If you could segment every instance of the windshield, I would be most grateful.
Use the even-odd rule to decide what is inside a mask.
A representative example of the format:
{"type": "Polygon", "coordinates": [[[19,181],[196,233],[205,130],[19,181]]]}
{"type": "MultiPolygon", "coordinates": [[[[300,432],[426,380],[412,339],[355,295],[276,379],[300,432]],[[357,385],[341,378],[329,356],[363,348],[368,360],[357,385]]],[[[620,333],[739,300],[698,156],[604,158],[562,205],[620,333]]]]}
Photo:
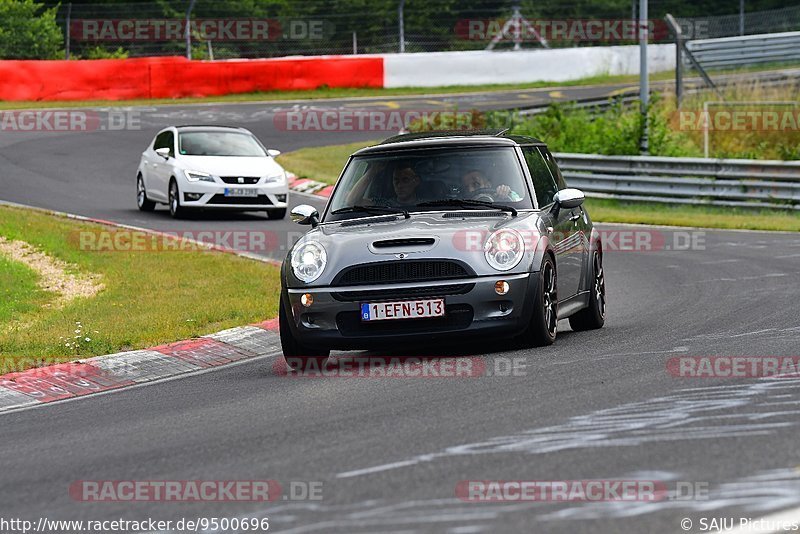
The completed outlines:
{"type": "Polygon", "coordinates": [[[349,163],[331,200],[325,220],[336,220],[374,215],[374,210],[348,209],[354,207],[384,206],[409,211],[453,210],[487,208],[493,204],[520,209],[531,209],[532,205],[522,170],[514,149],[510,147],[488,148],[431,149],[354,157],[349,163]]]}
{"type": "Polygon", "coordinates": [[[260,143],[250,134],[234,132],[224,132],[198,131],[179,133],[179,151],[180,155],[197,156],[220,156],[263,157],[267,155],[260,143]]]}

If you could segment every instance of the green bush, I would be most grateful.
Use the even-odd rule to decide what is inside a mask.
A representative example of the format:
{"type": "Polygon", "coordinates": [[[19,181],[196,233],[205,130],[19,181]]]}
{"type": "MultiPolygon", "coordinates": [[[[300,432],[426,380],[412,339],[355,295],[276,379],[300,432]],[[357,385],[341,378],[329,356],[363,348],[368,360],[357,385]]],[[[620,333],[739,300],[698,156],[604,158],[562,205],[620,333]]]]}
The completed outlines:
{"type": "Polygon", "coordinates": [[[121,47],[119,47],[115,50],[108,50],[97,45],[96,47],[85,50],[78,59],[124,59],[128,58],[128,52],[121,47]]]}
{"type": "Polygon", "coordinates": [[[57,7],[47,9],[32,0],[0,0],[0,59],[53,59],[62,57],[63,35],[55,20],[57,7]]]}

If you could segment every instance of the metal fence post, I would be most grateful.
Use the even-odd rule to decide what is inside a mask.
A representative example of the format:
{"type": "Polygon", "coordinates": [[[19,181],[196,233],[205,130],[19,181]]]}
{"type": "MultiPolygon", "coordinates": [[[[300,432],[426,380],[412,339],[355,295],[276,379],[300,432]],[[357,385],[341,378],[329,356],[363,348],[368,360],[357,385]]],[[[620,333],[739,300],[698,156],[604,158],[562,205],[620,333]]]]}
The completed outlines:
{"type": "Polygon", "coordinates": [[[65,59],[68,60],[70,59],[71,37],[71,15],[72,3],[68,3],[67,7],[66,22],[65,50],[65,59]]]}
{"type": "Polygon", "coordinates": [[[640,152],[647,155],[649,149],[648,142],[648,116],[649,94],[648,63],[647,53],[648,29],[648,0],[640,0],[639,12],[640,68],[640,94],[641,110],[643,125],[642,136],[640,140],[640,152]]]}
{"type": "Polygon", "coordinates": [[[188,8],[186,14],[185,28],[186,50],[186,55],[187,59],[192,60],[191,41],[191,35],[190,20],[191,14],[195,4],[196,0],[191,0],[188,8]]]}
{"type": "Polygon", "coordinates": [[[670,26],[675,34],[676,54],[675,84],[676,100],[676,106],[679,107],[681,102],[683,90],[682,77],[682,50],[683,42],[682,31],[680,26],[671,14],[667,14],[666,17],[667,22],[670,26]]]}
{"type": "Polygon", "coordinates": [[[405,47],[404,24],[404,6],[405,0],[400,0],[398,5],[399,45],[399,53],[405,53],[405,47]]]}

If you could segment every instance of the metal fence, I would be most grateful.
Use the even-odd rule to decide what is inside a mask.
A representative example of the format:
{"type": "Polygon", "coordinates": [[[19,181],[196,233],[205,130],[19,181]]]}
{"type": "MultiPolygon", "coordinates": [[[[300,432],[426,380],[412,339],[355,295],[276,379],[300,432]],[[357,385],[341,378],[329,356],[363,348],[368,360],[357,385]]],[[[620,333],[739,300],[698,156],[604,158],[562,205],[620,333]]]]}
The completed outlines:
{"type": "Polygon", "coordinates": [[[677,19],[688,39],[707,39],[734,36],[784,32],[800,30],[800,6],[795,5],[769,10],[746,12],[742,15],[738,14],[696,17],[682,17],[677,12],[677,19]]]}
{"type": "Polygon", "coordinates": [[[796,62],[800,61],[800,31],[792,32],[697,40],[687,41],[687,47],[702,67],[708,69],[774,63],[796,62]]]}
{"type": "MultiPolygon", "coordinates": [[[[422,52],[485,49],[496,34],[496,30],[512,17],[515,5],[519,4],[521,16],[537,28],[550,28],[547,41],[549,47],[564,47],[635,43],[636,39],[617,38],[607,35],[598,39],[584,36],[588,22],[630,23],[637,13],[628,2],[597,3],[543,2],[528,0],[372,0],[363,4],[366,8],[355,8],[359,3],[330,0],[308,0],[287,2],[278,0],[242,1],[182,0],[167,2],[112,2],[93,4],[62,2],[57,5],[56,20],[65,38],[65,49],[71,57],[100,57],[110,54],[141,56],[186,54],[185,38],[173,36],[167,39],[132,39],[115,35],[115,21],[167,20],[184,21],[191,7],[191,21],[263,19],[270,22],[270,37],[234,39],[205,38],[196,31],[192,32],[192,58],[247,58],[303,55],[369,53],[422,52]],[[81,31],[80,21],[111,23],[111,31],[97,38],[97,32],[81,31]],[[556,36],[554,23],[567,28],[565,33],[556,36]],[[482,31],[469,33],[470,24],[476,24],[482,31]],[[402,45],[401,40],[401,5],[402,9],[402,45]]],[[[743,14],[744,34],[800,30],[800,10],[799,6],[743,14]]],[[[708,38],[737,35],[740,28],[740,15],[712,15],[678,20],[703,33],[689,32],[689,38],[708,38]]],[[[672,42],[660,19],[666,14],[667,4],[656,2],[650,17],[659,28],[651,36],[660,42],[672,42]]],[[[543,43],[532,35],[525,35],[522,48],[540,48],[543,43]]],[[[503,38],[494,49],[502,50],[513,48],[512,38],[503,38]]],[[[683,12],[702,12],[695,6],[684,6],[683,12]]],[[[735,7],[723,6],[727,10],[736,11],[735,7]]],[[[54,5],[54,0],[45,0],[46,4],[54,5]]]]}
{"type": "Polygon", "coordinates": [[[555,156],[569,185],[586,191],[588,195],[651,202],[800,210],[800,162],[636,156],[605,156],[586,154],[557,153],[555,156]]]}

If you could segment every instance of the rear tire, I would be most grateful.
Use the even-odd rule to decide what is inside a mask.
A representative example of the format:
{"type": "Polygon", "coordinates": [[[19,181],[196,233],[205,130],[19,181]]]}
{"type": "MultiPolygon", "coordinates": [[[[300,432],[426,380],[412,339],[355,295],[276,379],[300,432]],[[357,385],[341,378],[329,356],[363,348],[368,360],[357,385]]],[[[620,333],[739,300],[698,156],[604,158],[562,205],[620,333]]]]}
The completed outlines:
{"type": "Polygon", "coordinates": [[[142,175],[140,173],[137,177],[137,205],[139,210],[147,212],[154,210],[155,206],[155,202],[149,200],[147,197],[146,189],[144,184],[142,175]]]}
{"type": "Polygon", "coordinates": [[[525,346],[546,346],[554,343],[557,333],[557,311],[558,307],[557,284],[557,272],[552,258],[547,254],[542,262],[542,266],[537,275],[535,281],[537,285],[533,298],[533,304],[534,308],[530,322],[519,336],[519,341],[525,346]]]}
{"type": "Polygon", "coordinates": [[[606,300],[604,276],[602,261],[602,254],[600,250],[596,250],[592,255],[591,270],[591,282],[589,303],[588,307],[575,314],[569,318],[571,328],[575,331],[582,331],[601,328],[604,324],[606,309],[606,300]]]}
{"type": "Polygon", "coordinates": [[[288,368],[297,371],[301,371],[307,368],[319,370],[323,369],[331,350],[308,347],[297,340],[292,333],[289,323],[289,313],[284,302],[284,298],[281,296],[279,307],[279,329],[281,345],[284,358],[288,368]]]}
{"type": "Polygon", "coordinates": [[[284,219],[286,216],[287,210],[285,207],[280,209],[272,209],[266,210],[267,215],[268,219],[273,220],[284,219]]]}

